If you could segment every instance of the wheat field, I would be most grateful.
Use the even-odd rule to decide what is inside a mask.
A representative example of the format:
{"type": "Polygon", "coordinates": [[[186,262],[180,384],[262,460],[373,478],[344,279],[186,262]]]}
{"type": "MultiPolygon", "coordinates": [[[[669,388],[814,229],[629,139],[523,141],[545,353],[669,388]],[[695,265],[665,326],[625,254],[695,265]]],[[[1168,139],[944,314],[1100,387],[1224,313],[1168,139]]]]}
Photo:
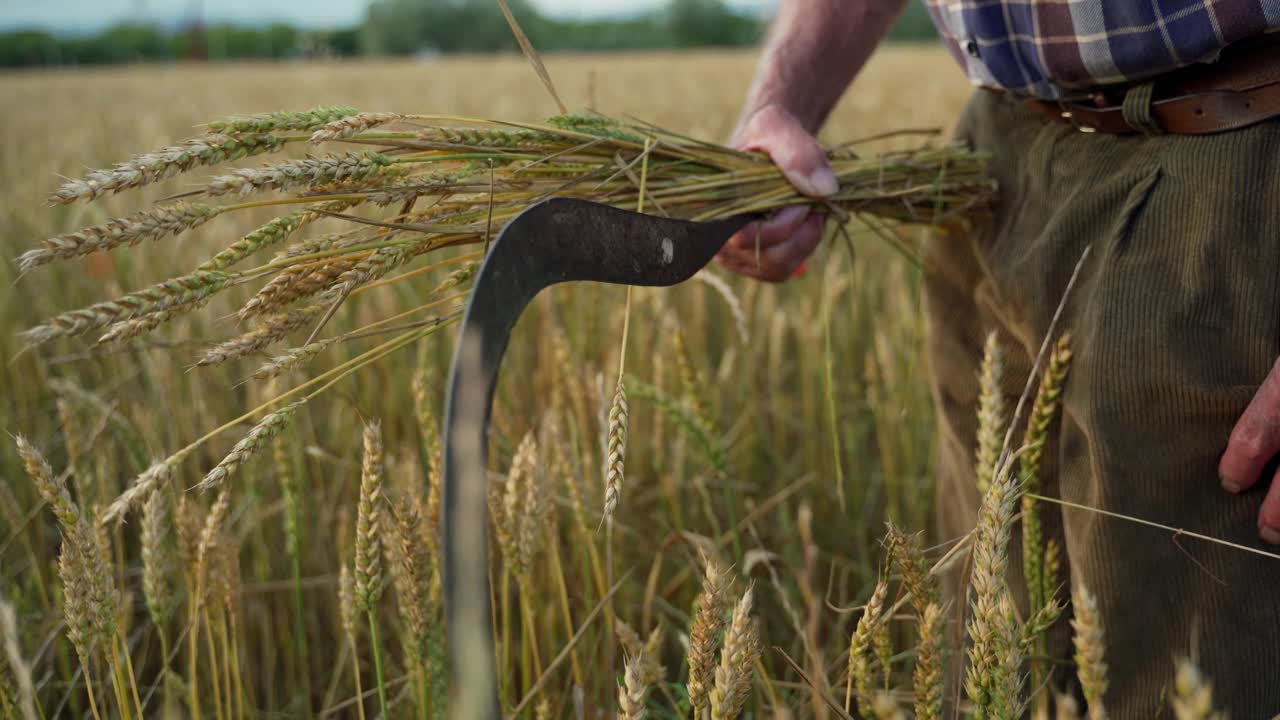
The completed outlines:
{"type": "MultiPolygon", "coordinates": [[[[190,186],[184,177],[94,203],[51,208],[43,200],[65,178],[192,136],[199,123],[223,116],[331,105],[535,121],[557,110],[522,57],[393,62],[138,67],[0,74],[1,184],[0,340],[6,432],[26,439],[0,449],[0,610],[1,666],[0,715],[55,717],[444,717],[444,674],[438,574],[434,570],[433,462],[452,335],[435,336],[335,386],[245,464],[223,494],[189,491],[250,427],[246,422],[187,459],[141,515],[93,533],[82,519],[100,514],[150,463],[261,402],[273,388],[245,382],[255,359],[193,369],[208,340],[234,334],[239,291],[139,342],[93,352],[90,342],[61,341],[27,349],[19,334],[47,317],[168,278],[270,218],[267,214],[215,219],[179,241],[142,245],[20,273],[13,259],[42,239],[116,217],[190,186]]],[[[625,480],[609,534],[601,533],[607,435],[619,419],[610,412],[625,293],[620,287],[561,287],[539,299],[514,333],[496,403],[492,444],[495,618],[503,704],[521,717],[843,717],[927,717],[940,703],[944,623],[926,567],[951,547],[932,533],[933,420],[923,364],[919,269],[873,236],[854,230],[854,257],[838,242],[824,243],[803,278],[774,287],[739,279],[636,292],[631,313],[625,480]]],[[[553,56],[546,63],[565,103],[716,141],[728,135],[754,68],[750,52],[553,56]]],[[[889,47],[878,54],[834,113],[823,138],[837,142],[907,128],[948,128],[970,90],[940,47],[889,47]]],[[[1012,491],[998,481],[987,498],[988,537],[977,534],[975,556],[999,570],[998,529],[1011,523],[1012,491]]],[[[403,282],[342,311],[366,320],[392,315],[423,291],[403,282]]],[[[1019,699],[997,698],[998,681],[978,678],[990,706],[1015,716],[1019,699]]],[[[902,228],[902,244],[920,243],[924,230],[902,228]]],[[[975,622],[1011,622],[1000,607],[975,622]]],[[[1026,624],[1052,621],[1055,600],[1026,624]]],[[[1081,642],[1099,644],[1086,618],[1081,642]]]]}

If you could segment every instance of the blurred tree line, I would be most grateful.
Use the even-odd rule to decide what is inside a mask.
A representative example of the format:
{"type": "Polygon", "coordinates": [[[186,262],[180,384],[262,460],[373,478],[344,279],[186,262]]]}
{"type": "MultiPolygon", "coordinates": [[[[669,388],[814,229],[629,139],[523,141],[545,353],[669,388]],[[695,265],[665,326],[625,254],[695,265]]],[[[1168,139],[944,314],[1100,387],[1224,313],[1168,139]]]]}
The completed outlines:
{"type": "MultiPolygon", "coordinates": [[[[133,23],[116,25],[96,34],[70,37],[37,30],[19,30],[0,34],[0,67],[101,64],[150,61],[305,58],[513,51],[518,49],[495,0],[373,0],[362,25],[333,31],[305,30],[281,23],[258,27],[220,24],[169,31],[158,26],[133,23]]],[[[766,29],[762,18],[735,12],[721,0],[671,0],[659,11],[639,15],[588,19],[556,18],[541,14],[526,0],[507,0],[534,45],[542,51],[752,46],[766,29]]],[[[928,40],[936,37],[922,2],[911,4],[891,37],[900,40],[928,40]]]]}

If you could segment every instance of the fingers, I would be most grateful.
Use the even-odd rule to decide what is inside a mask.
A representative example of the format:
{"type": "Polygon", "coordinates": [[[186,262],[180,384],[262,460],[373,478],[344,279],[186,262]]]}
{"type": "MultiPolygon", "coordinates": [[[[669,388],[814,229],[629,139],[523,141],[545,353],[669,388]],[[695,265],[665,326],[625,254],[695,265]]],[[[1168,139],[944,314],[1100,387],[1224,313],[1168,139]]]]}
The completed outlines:
{"type": "Polygon", "coordinates": [[[1278,362],[1259,388],[1230,435],[1227,448],[1220,461],[1219,473],[1223,488],[1232,493],[1238,493],[1255,485],[1259,480],[1263,468],[1280,450],[1280,362],[1278,362]]]}
{"type": "Polygon", "coordinates": [[[1271,486],[1263,502],[1258,519],[1259,536],[1268,543],[1280,545],[1280,471],[1272,480],[1271,486]]]}
{"type": "Polygon", "coordinates": [[[730,238],[717,256],[721,265],[734,272],[759,279],[761,264],[757,260],[762,259],[766,250],[790,241],[800,229],[810,214],[806,206],[794,206],[782,209],[766,220],[750,224],[730,238]]]}
{"type": "MultiPolygon", "coordinates": [[[[1232,493],[1240,493],[1256,485],[1259,481],[1265,467],[1280,451],[1280,361],[1277,361],[1232,431],[1227,448],[1219,462],[1219,474],[1223,488],[1232,493]]],[[[1258,518],[1260,536],[1269,543],[1280,544],[1280,478],[1273,478],[1258,518]]]]}
{"type": "Polygon", "coordinates": [[[785,241],[757,249],[754,245],[742,246],[726,246],[717,257],[721,265],[736,273],[770,282],[780,282],[789,278],[814,251],[821,239],[822,229],[822,219],[817,216],[810,216],[803,221],[785,241]]]}
{"type": "Polygon", "coordinates": [[[735,249],[750,249],[754,252],[757,247],[764,249],[787,241],[797,232],[810,213],[808,206],[792,206],[780,210],[765,220],[747,226],[730,238],[726,245],[735,249]]]}
{"type": "Polygon", "coordinates": [[[838,192],[838,182],[827,161],[825,153],[813,133],[806,128],[788,111],[778,106],[770,105],[761,108],[751,115],[731,142],[739,148],[766,151],[787,178],[802,194],[813,197],[825,197],[838,192]]]}
{"type": "Polygon", "coordinates": [[[768,260],[780,266],[785,266],[784,278],[790,276],[813,252],[821,241],[823,222],[822,218],[817,216],[810,216],[803,223],[794,233],[789,241],[767,249],[763,251],[768,260]]]}
{"type": "MultiPolygon", "coordinates": [[[[730,239],[717,257],[721,265],[734,272],[766,281],[779,282],[789,278],[811,253],[821,239],[822,222],[807,205],[782,208],[767,220],[749,225],[730,239]]],[[[800,193],[813,197],[828,196],[838,191],[838,183],[816,138],[793,114],[778,106],[769,105],[758,109],[747,118],[735,133],[731,142],[735,147],[765,151],[800,193]]]]}

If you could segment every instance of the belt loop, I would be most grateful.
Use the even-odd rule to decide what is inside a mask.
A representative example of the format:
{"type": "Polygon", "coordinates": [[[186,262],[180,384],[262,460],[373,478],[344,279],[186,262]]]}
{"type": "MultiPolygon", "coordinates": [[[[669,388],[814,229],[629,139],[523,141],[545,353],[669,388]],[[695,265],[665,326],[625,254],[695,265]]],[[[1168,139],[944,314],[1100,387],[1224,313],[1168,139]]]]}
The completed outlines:
{"type": "Polygon", "coordinates": [[[1122,104],[1122,115],[1126,123],[1135,130],[1145,135],[1158,135],[1164,132],[1154,117],[1151,111],[1154,88],[1154,80],[1130,87],[1126,92],[1122,104]]]}

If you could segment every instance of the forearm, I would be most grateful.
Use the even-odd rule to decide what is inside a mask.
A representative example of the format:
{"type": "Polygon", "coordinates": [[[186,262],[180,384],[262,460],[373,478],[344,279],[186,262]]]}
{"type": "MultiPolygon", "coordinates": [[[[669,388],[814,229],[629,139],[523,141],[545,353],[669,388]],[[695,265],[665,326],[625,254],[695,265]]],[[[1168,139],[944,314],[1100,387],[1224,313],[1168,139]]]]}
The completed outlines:
{"type": "Polygon", "coordinates": [[[763,48],[757,72],[739,121],[739,126],[764,106],[777,105],[789,111],[811,132],[816,132],[840,97],[884,36],[905,5],[905,0],[782,0],[763,48]]]}

